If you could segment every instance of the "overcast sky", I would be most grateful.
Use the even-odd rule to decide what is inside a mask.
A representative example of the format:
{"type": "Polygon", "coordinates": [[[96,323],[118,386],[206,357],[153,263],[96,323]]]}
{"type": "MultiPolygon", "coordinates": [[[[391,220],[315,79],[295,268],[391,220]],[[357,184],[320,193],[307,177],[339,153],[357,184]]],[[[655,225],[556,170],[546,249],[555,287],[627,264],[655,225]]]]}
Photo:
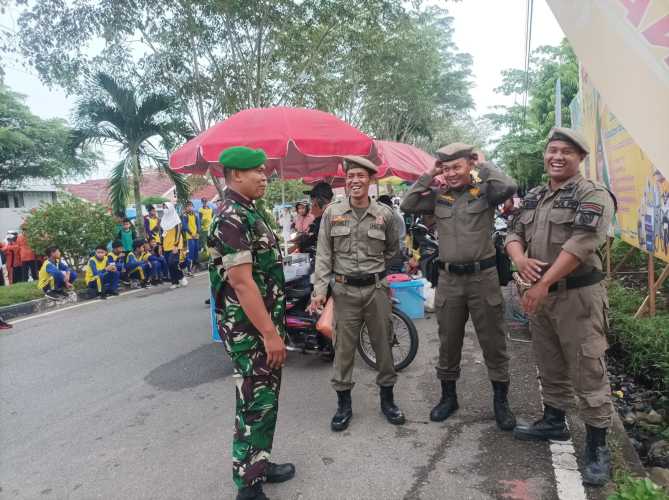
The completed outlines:
{"type": "MultiPolygon", "coordinates": [[[[494,89],[501,83],[501,71],[508,68],[520,68],[524,67],[525,21],[526,0],[469,0],[441,2],[434,0],[430,3],[446,6],[454,20],[455,41],[460,51],[467,52],[473,56],[473,70],[475,86],[472,91],[476,106],[476,114],[486,113],[490,106],[510,103],[504,97],[494,93],[494,89]]],[[[44,118],[59,117],[68,118],[74,101],[58,89],[46,89],[32,71],[11,64],[6,70],[5,82],[14,90],[26,95],[28,104],[34,113],[44,118]]],[[[532,47],[557,44],[565,36],[544,0],[534,0],[532,47]]],[[[0,16],[0,24],[11,26],[13,21],[11,9],[5,16],[0,16]]],[[[91,176],[96,177],[106,176],[106,167],[91,176]]]]}

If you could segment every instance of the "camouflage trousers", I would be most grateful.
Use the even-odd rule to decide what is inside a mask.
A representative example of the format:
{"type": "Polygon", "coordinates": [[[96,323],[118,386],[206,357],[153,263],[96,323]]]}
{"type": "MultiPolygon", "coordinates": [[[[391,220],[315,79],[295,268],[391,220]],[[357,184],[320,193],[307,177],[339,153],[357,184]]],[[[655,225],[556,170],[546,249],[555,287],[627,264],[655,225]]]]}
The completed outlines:
{"type": "Polygon", "coordinates": [[[271,454],[278,410],[278,404],[281,381],[281,370],[272,370],[267,365],[267,355],[261,347],[253,350],[230,353],[236,371],[236,407],[235,430],[233,441],[233,480],[238,488],[248,487],[265,480],[267,464],[271,454]]]}

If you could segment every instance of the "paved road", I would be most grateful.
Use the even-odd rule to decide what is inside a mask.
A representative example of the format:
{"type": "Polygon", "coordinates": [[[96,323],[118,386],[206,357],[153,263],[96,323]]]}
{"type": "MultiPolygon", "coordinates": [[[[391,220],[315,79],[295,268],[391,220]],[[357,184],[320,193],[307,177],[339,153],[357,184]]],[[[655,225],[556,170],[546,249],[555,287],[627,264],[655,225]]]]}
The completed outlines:
{"type": "MultiPolygon", "coordinates": [[[[57,499],[233,499],[230,465],[234,396],[231,367],[221,346],[209,341],[208,312],[202,302],[207,293],[205,277],[198,277],[187,288],[174,291],[152,290],[21,322],[9,333],[0,335],[0,498],[57,499]]],[[[274,459],[294,461],[299,473],[292,482],[265,487],[270,498],[289,499],[549,499],[558,498],[548,445],[516,442],[495,428],[491,406],[491,395],[478,347],[470,334],[466,340],[460,394],[460,412],[446,424],[429,423],[427,416],[439,393],[432,367],[438,345],[434,320],[419,321],[421,344],[417,360],[401,374],[397,388],[398,400],[410,419],[406,426],[394,427],[385,422],[379,410],[373,371],[359,362],[355,376],[358,382],[353,394],[354,420],[346,433],[330,433],[329,422],[337,401],[329,385],[330,367],[318,359],[291,352],[285,373],[274,459]]],[[[529,417],[540,409],[528,345],[512,342],[514,374],[513,405],[529,417]]]]}

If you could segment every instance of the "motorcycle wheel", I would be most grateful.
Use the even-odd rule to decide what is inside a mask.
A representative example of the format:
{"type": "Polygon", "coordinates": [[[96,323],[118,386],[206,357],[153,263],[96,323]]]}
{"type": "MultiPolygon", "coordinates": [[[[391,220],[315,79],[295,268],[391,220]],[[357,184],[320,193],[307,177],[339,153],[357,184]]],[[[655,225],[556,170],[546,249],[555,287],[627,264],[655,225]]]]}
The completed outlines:
{"type": "MultiPolygon", "coordinates": [[[[414,359],[418,350],[419,340],[416,327],[412,320],[404,313],[393,306],[392,315],[392,350],[395,370],[401,370],[407,367],[414,359]]],[[[368,333],[366,325],[363,325],[359,338],[358,347],[358,351],[365,362],[371,367],[376,369],[376,358],[368,333]]]]}

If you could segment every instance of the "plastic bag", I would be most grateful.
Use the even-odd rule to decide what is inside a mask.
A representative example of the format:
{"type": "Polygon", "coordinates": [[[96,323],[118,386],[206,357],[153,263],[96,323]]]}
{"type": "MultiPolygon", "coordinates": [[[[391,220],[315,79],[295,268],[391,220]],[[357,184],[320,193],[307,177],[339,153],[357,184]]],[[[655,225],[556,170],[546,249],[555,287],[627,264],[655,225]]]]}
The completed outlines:
{"type": "Polygon", "coordinates": [[[327,301],[323,310],[316,324],[316,329],[327,338],[332,339],[333,335],[334,313],[334,301],[331,296],[327,301]]]}

